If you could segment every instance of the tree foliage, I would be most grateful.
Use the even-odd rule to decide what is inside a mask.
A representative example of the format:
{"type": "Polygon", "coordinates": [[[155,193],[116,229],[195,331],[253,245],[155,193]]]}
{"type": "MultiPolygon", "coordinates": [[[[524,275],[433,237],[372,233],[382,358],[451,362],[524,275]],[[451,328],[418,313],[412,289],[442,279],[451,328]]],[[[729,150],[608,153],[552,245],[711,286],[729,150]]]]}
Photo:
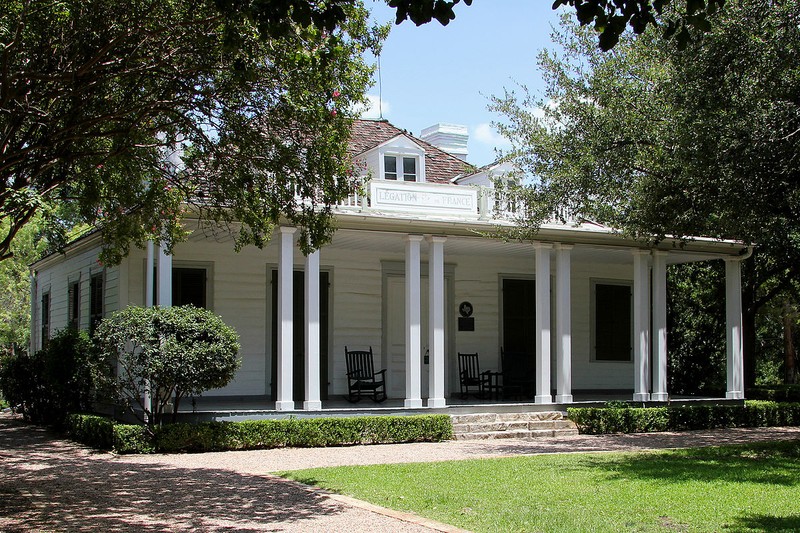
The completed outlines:
{"type": "MultiPolygon", "coordinates": [[[[10,257],[13,238],[38,212],[52,228],[50,235],[63,238],[66,228],[79,223],[101,228],[105,239],[104,262],[118,262],[133,245],[155,238],[169,246],[186,235],[180,222],[186,203],[207,220],[231,225],[238,246],[263,245],[281,216],[301,227],[301,245],[306,252],[330,240],[330,205],[347,196],[355,185],[346,152],[350,121],[369,81],[369,69],[361,60],[364,50],[376,51],[386,29],[369,28],[361,0],[135,0],[131,2],[60,0],[44,3],[28,0],[0,1],[0,180],[0,215],[9,222],[0,235],[0,260],[10,257]]],[[[638,33],[662,20],[670,5],[675,15],[665,23],[665,33],[676,35],[682,44],[691,40],[690,29],[708,31],[708,19],[726,0],[555,0],[553,7],[572,6],[581,24],[594,23],[603,49],[613,47],[627,26],[638,33]]],[[[445,25],[455,18],[454,7],[463,0],[389,0],[399,23],[409,18],[418,25],[436,20],[445,25]]]]}
{"type": "Polygon", "coordinates": [[[238,357],[239,344],[236,332],[210,311],[189,305],[174,307],[128,307],[103,320],[95,333],[95,340],[108,365],[117,370],[108,376],[109,385],[116,399],[120,401],[136,415],[143,413],[143,419],[151,426],[160,424],[168,404],[172,406],[174,417],[177,413],[181,399],[189,395],[197,395],[207,390],[225,386],[232,380],[240,364],[238,357]]]}
{"type": "Polygon", "coordinates": [[[668,326],[668,390],[673,394],[705,394],[719,397],[724,395],[726,388],[725,277],[724,266],[718,262],[710,264],[696,263],[672,265],[668,268],[667,292],[668,326]]]}
{"type": "MultiPolygon", "coordinates": [[[[11,247],[13,258],[0,262],[0,285],[3,289],[0,293],[0,351],[15,351],[21,349],[27,351],[28,342],[30,337],[30,282],[28,265],[37,259],[46,246],[46,240],[42,238],[44,229],[42,221],[36,217],[19,232],[11,247]]],[[[4,219],[0,224],[0,232],[7,231],[8,222],[4,219]]]]}
{"type": "Polygon", "coordinates": [[[651,27],[662,27],[664,36],[670,38],[674,37],[678,47],[683,48],[711,29],[710,19],[725,5],[727,0],[555,0],[553,8],[568,5],[575,8],[576,17],[581,25],[593,24],[598,34],[598,42],[600,49],[608,51],[617,44],[622,34],[628,29],[637,34],[641,34],[651,27]]]}
{"type": "MultiPolygon", "coordinates": [[[[694,41],[711,27],[710,19],[726,4],[725,0],[555,0],[551,8],[556,9],[563,6],[568,6],[574,9],[577,21],[582,25],[592,24],[597,34],[599,48],[607,51],[614,47],[623,33],[628,29],[639,35],[651,27],[663,27],[663,35],[670,38],[674,37],[678,46],[683,48],[689,43],[694,41]]],[[[389,6],[396,8],[396,24],[408,19],[418,25],[430,22],[435,19],[445,26],[456,17],[454,7],[462,0],[388,0],[389,6]]],[[[473,0],[463,0],[464,4],[471,5],[473,0]]]]}
{"type": "Polygon", "coordinates": [[[507,118],[498,128],[514,143],[511,158],[541,182],[523,191],[522,200],[529,209],[522,226],[534,230],[556,210],[573,217],[597,220],[645,242],[655,243],[670,235],[688,240],[693,235],[738,239],[758,245],[755,256],[743,268],[744,334],[748,385],[754,382],[755,319],[758,309],[777,296],[795,290],[792,280],[800,273],[800,41],[800,5],[797,1],[729,0],[708,34],[682,51],[674,42],[665,42],[653,31],[625,36],[610,53],[599,52],[590,33],[567,21],[555,35],[564,52],[543,52],[538,58],[547,87],[543,95],[509,93],[494,100],[493,107],[507,118]]]}
{"type": "Polygon", "coordinates": [[[263,245],[281,216],[301,227],[305,249],[321,245],[330,236],[328,204],[344,198],[352,189],[351,168],[345,156],[350,124],[370,79],[370,69],[362,60],[362,51],[377,48],[385,30],[367,27],[367,12],[358,1],[324,3],[296,1],[248,2],[213,0],[53,1],[5,0],[0,7],[0,180],[0,213],[7,223],[0,238],[0,258],[8,257],[14,236],[39,212],[52,224],[83,222],[102,228],[105,242],[104,261],[119,261],[132,242],[139,245],[153,237],[171,244],[183,235],[179,222],[184,204],[195,205],[194,213],[217,222],[241,221],[236,243],[263,245]]]}

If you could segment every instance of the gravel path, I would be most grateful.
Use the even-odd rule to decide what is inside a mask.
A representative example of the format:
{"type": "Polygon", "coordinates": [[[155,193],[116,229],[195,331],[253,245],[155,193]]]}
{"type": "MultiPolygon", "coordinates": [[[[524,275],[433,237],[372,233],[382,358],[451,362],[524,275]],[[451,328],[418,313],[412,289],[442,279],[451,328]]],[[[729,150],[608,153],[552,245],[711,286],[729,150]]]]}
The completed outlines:
{"type": "Polygon", "coordinates": [[[228,531],[456,531],[446,525],[433,523],[408,515],[375,508],[361,502],[315,490],[276,477],[269,472],[321,466],[432,461],[545,453],[622,451],[716,445],[780,439],[800,439],[800,428],[768,428],[591,437],[584,436],[538,441],[463,441],[318,449],[286,449],[179,455],[118,456],[96,452],[61,439],[42,429],[20,424],[6,414],[0,416],[0,531],[228,531]]]}

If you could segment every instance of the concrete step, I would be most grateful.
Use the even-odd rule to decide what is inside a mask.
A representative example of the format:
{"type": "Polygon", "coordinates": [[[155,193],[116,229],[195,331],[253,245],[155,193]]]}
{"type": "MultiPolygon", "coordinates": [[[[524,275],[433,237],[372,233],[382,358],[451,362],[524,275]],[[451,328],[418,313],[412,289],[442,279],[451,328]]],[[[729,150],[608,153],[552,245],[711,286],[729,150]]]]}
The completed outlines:
{"type": "Polygon", "coordinates": [[[451,415],[454,424],[467,423],[486,423],[512,421],[529,421],[552,420],[562,420],[566,418],[566,413],[561,411],[545,411],[541,412],[522,412],[500,413],[482,413],[459,415],[451,415]]]}
{"type": "Polygon", "coordinates": [[[554,420],[550,421],[521,421],[501,422],[462,424],[453,424],[454,433],[469,433],[499,431],[522,430],[555,429],[571,429],[575,427],[574,423],[568,420],[554,420]]]}
{"type": "Polygon", "coordinates": [[[454,432],[463,432],[467,433],[499,431],[520,430],[528,430],[530,422],[524,421],[517,421],[513,422],[493,422],[485,423],[453,424],[454,432]]]}
{"type": "Polygon", "coordinates": [[[536,430],[495,431],[468,433],[461,433],[453,435],[455,440],[479,440],[502,439],[522,439],[526,440],[550,438],[568,437],[578,435],[578,429],[569,429],[547,430],[542,429],[536,430]]]}
{"type": "Polygon", "coordinates": [[[526,439],[564,437],[578,434],[577,428],[573,422],[565,418],[565,413],[557,411],[547,412],[497,413],[483,413],[451,416],[453,424],[454,437],[458,440],[479,440],[509,438],[526,439]]]}

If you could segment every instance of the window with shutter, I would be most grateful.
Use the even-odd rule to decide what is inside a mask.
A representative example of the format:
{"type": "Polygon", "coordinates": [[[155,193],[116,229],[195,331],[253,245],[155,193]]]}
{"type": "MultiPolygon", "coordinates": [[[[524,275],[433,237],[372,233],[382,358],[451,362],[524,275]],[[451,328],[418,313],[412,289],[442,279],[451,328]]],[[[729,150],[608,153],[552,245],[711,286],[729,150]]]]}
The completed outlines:
{"type": "Polygon", "coordinates": [[[41,307],[41,343],[42,347],[45,347],[50,338],[50,292],[42,294],[41,307]]]}
{"type": "Polygon", "coordinates": [[[98,324],[103,317],[104,311],[104,277],[102,273],[99,273],[92,276],[90,280],[90,332],[94,332],[98,324]]]}
{"type": "Polygon", "coordinates": [[[80,326],[80,285],[78,281],[74,281],[69,284],[68,291],[68,326],[77,330],[80,326]]]}

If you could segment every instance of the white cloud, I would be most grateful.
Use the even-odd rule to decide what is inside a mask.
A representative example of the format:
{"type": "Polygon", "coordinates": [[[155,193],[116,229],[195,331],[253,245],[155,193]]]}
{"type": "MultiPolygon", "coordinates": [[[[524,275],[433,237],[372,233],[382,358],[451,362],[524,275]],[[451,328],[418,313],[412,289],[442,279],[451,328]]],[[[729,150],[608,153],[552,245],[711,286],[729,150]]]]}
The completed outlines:
{"type": "Polygon", "coordinates": [[[502,136],[488,123],[481,123],[474,127],[470,136],[476,141],[483,144],[498,148],[508,148],[512,145],[506,138],[502,136]]]}
{"type": "Polygon", "coordinates": [[[381,118],[381,114],[384,118],[390,112],[391,108],[388,102],[379,98],[377,95],[368,94],[367,97],[368,104],[360,111],[361,118],[370,119],[376,119],[381,118]]]}

